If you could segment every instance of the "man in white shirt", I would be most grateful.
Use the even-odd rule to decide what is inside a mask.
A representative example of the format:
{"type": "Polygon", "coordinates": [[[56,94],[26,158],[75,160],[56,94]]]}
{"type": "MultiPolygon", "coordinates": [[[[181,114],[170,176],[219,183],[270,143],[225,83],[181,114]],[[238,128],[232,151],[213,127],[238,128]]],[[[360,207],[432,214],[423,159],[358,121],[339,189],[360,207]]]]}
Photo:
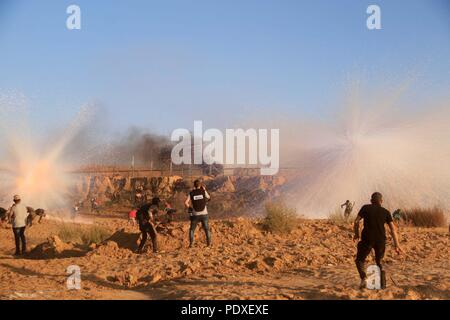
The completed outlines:
{"type": "Polygon", "coordinates": [[[14,234],[16,249],[15,255],[17,256],[26,253],[26,245],[25,230],[27,222],[28,212],[26,206],[21,203],[21,199],[19,195],[15,195],[13,199],[14,204],[11,209],[11,218],[12,226],[14,234]],[[22,245],[22,250],[20,249],[20,242],[22,245]]]}

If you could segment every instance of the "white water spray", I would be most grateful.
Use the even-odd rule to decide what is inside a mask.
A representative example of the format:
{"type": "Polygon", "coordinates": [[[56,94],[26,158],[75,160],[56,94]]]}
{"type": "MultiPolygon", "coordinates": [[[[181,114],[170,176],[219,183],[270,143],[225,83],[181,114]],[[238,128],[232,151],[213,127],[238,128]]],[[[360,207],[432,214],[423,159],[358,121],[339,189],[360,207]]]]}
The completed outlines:
{"type": "Polygon", "coordinates": [[[429,106],[413,113],[410,108],[395,108],[396,99],[379,99],[374,103],[363,102],[356,94],[351,96],[346,109],[330,122],[310,122],[300,130],[296,130],[289,146],[294,157],[295,163],[300,169],[297,177],[289,189],[299,213],[312,217],[326,217],[348,199],[356,202],[355,210],[369,201],[371,193],[378,191],[384,195],[385,205],[388,209],[438,206],[448,211],[450,207],[450,107],[447,102],[439,106],[429,106]]]}
{"type": "Polygon", "coordinates": [[[37,207],[58,211],[72,206],[68,201],[70,194],[70,189],[74,182],[72,176],[68,173],[72,166],[63,156],[64,150],[86,122],[90,115],[88,107],[81,108],[77,116],[57,138],[55,143],[49,146],[48,143],[42,143],[39,139],[34,126],[29,123],[26,100],[23,96],[15,94],[11,95],[1,94],[0,99],[0,109],[1,115],[0,132],[2,136],[0,170],[0,182],[2,186],[1,198],[3,207],[11,204],[12,194],[19,194],[27,206],[37,207]]]}

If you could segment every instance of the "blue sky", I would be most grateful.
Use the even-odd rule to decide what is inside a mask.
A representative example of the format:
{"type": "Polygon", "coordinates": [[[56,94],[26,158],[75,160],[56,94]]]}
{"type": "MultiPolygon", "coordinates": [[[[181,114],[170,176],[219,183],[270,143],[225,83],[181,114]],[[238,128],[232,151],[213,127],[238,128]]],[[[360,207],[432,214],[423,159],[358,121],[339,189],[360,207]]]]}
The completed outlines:
{"type": "Polygon", "coordinates": [[[417,79],[408,94],[411,101],[445,96],[450,88],[450,3],[443,0],[358,1],[354,0],[331,1],[245,0],[214,1],[194,0],[176,1],[36,0],[0,0],[0,92],[21,92],[29,99],[34,120],[42,124],[41,128],[67,124],[83,103],[94,102],[117,131],[133,125],[166,135],[178,127],[191,128],[195,119],[203,119],[208,127],[230,126],[241,118],[253,114],[270,114],[287,117],[300,117],[304,115],[323,116],[341,98],[349,78],[362,73],[370,83],[378,85],[403,78],[410,72],[418,73],[417,79]],[[71,4],[80,5],[82,12],[82,31],[66,30],[66,7],[71,4]],[[366,9],[371,3],[381,6],[382,30],[369,31],[366,27],[366,9]]]}

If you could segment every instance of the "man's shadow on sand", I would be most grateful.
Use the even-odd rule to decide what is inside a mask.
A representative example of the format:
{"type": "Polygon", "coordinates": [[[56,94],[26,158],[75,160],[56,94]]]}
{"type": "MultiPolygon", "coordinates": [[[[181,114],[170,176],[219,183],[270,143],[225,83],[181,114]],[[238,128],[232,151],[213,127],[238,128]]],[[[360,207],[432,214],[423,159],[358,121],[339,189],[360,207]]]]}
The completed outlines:
{"type": "MultiPolygon", "coordinates": [[[[52,260],[72,258],[78,258],[86,256],[89,253],[93,251],[88,245],[74,244],[73,248],[64,250],[58,253],[49,251],[43,252],[42,248],[46,243],[42,243],[33,248],[31,251],[23,255],[17,256],[9,255],[4,253],[0,256],[0,260],[52,260]]],[[[140,233],[135,233],[127,232],[123,229],[118,231],[117,231],[112,235],[101,243],[100,246],[109,241],[117,242],[118,248],[125,249],[135,252],[137,250],[140,237],[140,233]]]]}
{"type": "MultiPolygon", "coordinates": [[[[65,273],[53,274],[43,273],[39,272],[29,269],[21,267],[16,267],[6,263],[1,263],[0,266],[10,270],[10,271],[18,274],[24,276],[30,277],[30,276],[42,278],[46,278],[61,283],[62,280],[61,289],[63,290],[67,290],[65,286],[65,281],[70,274],[65,273]]],[[[87,281],[93,282],[94,284],[98,286],[116,290],[131,290],[131,289],[121,285],[113,283],[101,278],[96,275],[92,274],[88,274],[81,272],[81,279],[87,281]]]]}

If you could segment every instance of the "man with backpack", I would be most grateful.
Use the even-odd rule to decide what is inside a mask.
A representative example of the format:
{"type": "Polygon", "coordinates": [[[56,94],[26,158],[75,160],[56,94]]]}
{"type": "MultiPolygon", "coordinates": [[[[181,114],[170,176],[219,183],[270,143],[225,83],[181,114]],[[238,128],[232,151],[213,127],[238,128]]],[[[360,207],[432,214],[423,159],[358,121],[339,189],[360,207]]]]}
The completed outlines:
{"type": "Polygon", "coordinates": [[[195,229],[200,222],[205,233],[206,237],[207,246],[209,247],[211,244],[211,234],[209,229],[208,220],[208,213],[206,203],[211,199],[209,194],[199,180],[194,180],[194,188],[189,194],[186,199],[185,204],[186,208],[188,208],[190,216],[190,224],[189,237],[190,243],[189,247],[192,248],[194,240],[195,229]]]}

